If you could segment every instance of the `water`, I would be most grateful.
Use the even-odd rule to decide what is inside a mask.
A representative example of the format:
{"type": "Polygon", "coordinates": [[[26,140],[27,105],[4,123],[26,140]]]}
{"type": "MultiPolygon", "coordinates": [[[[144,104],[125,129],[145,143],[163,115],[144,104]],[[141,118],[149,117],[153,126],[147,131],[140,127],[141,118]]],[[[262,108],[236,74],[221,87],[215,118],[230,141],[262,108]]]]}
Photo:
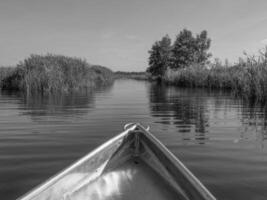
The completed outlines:
{"type": "Polygon", "coordinates": [[[121,131],[124,124],[130,122],[141,122],[151,127],[151,131],[197,176],[218,199],[267,199],[267,148],[266,144],[267,132],[266,128],[267,124],[266,117],[267,112],[264,108],[235,99],[230,94],[222,92],[211,92],[199,89],[185,89],[161,86],[147,82],[130,80],[117,80],[111,87],[101,88],[94,92],[56,96],[44,96],[26,97],[20,94],[0,93],[0,199],[15,199],[46,179],[121,131]]]}

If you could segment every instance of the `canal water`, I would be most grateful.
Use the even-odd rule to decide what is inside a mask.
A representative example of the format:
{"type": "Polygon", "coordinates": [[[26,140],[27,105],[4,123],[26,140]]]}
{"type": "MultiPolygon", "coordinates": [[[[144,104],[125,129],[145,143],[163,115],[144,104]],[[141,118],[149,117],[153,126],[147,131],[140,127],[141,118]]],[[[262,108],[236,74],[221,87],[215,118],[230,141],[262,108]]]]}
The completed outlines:
{"type": "Polygon", "coordinates": [[[129,122],[140,122],[151,127],[151,131],[193,172],[218,199],[231,200],[262,200],[267,198],[267,148],[266,144],[267,132],[266,110],[260,106],[237,99],[229,93],[218,91],[209,91],[201,89],[183,89],[141,81],[129,80],[116,80],[114,84],[108,87],[99,88],[95,91],[53,96],[26,96],[16,93],[10,93],[4,92],[0,93],[0,199],[15,199],[84,155],[102,143],[123,130],[123,125],[129,122]]]}

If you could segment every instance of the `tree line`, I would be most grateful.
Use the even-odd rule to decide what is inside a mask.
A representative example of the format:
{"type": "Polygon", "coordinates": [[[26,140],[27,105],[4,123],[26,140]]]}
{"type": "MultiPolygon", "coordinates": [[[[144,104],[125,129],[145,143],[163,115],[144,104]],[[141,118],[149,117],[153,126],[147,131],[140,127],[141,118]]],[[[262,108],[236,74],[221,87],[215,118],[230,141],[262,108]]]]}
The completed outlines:
{"type": "Polygon", "coordinates": [[[190,66],[193,64],[199,64],[203,65],[207,63],[210,56],[212,55],[208,51],[210,47],[211,41],[206,30],[204,30],[194,36],[190,30],[184,29],[178,33],[175,40],[173,45],[170,36],[166,35],[160,40],[155,42],[152,46],[151,50],[149,50],[149,67],[147,68],[147,72],[154,76],[158,77],[162,77],[167,69],[170,68],[174,70],[190,66]]]}

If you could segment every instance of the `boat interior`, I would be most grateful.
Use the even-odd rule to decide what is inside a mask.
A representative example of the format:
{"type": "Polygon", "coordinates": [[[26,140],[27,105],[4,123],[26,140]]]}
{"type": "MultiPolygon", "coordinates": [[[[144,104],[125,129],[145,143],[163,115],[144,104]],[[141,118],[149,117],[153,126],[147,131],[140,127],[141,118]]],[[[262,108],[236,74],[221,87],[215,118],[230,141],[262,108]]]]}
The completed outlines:
{"type": "Polygon", "coordinates": [[[140,199],[144,200],[149,199],[157,200],[172,199],[180,200],[199,199],[213,199],[212,195],[193,176],[162,144],[142,127],[136,125],[110,140],[72,165],[31,192],[20,199],[27,200],[27,199],[50,200],[60,199],[65,200],[127,200],[140,199]]]}

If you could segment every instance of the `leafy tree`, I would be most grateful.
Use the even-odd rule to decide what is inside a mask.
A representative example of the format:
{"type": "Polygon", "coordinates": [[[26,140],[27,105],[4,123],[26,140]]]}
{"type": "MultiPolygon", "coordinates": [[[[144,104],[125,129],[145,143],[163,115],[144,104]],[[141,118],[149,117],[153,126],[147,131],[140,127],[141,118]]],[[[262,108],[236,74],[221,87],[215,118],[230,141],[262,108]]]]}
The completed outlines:
{"type": "Polygon", "coordinates": [[[176,69],[190,65],[195,60],[194,55],[196,51],[195,39],[194,38],[191,31],[184,29],[178,34],[174,43],[172,50],[171,63],[171,67],[176,69]]]}
{"type": "Polygon", "coordinates": [[[171,44],[171,40],[168,35],[164,36],[160,41],[156,41],[149,52],[150,56],[149,57],[149,67],[146,71],[152,74],[152,76],[163,76],[168,67],[175,69],[177,69],[189,66],[195,63],[203,65],[207,63],[209,58],[211,55],[208,51],[210,47],[211,39],[207,35],[207,31],[203,31],[195,36],[194,37],[190,30],[184,29],[176,36],[176,39],[173,45],[171,44]]]}
{"type": "Polygon", "coordinates": [[[149,52],[150,56],[149,57],[149,67],[147,68],[147,72],[151,73],[153,76],[158,75],[160,75],[162,70],[161,60],[160,51],[160,46],[159,41],[156,41],[153,45],[150,51],[149,52]]]}
{"type": "Polygon", "coordinates": [[[166,70],[169,64],[170,60],[171,40],[169,36],[167,35],[165,35],[160,41],[156,41],[149,52],[150,55],[149,60],[149,67],[146,71],[150,73],[154,76],[162,76],[166,70]]]}
{"type": "Polygon", "coordinates": [[[208,51],[210,47],[211,41],[211,39],[207,37],[207,31],[205,30],[199,34],[197,35],[195,40],[196,50],[195,61],[196,63],[205,64],[207,61],[210,56],[211,58],[211,55],[208,51]]]}
{"type": "Polygon", "coordinates": [[[191,31],[184,29],[177,36],[172,49],[171,63],[171,67],[176,69],[189,66],[190,65],[194,63],[205,64],[208,60],[208,59],[211,55],[208,51],[210,47],[211,40],[209,39],[207,35],[207,31],[203,31],[199,34],[194,37],[191,31]]]}

